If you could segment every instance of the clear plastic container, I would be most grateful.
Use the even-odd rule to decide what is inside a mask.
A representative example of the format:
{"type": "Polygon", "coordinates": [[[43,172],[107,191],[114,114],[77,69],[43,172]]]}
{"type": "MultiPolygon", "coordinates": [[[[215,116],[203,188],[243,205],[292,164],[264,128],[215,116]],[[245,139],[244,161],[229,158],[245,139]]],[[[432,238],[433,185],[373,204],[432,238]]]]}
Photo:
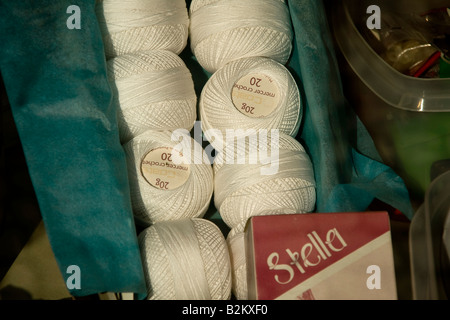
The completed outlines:
{"type": "Polygon", "coordinates": [[[413,295],[413,299],[420,300],[437,300],[450,298],[450,235],[450,193],[448,188],[450,184],[450,170],[446,172],[434,179],[426,193],[424,205],[419,208],[411,222],[409,240],[410,249],[411,271],[413,295]]]}
{"type": "Polygon", "coordinates": [[[450,1],[416,0],[412,1],[362,0],[341,0],[336,3],[331,13],[331,24],[340,53],[337,60],[340,64],[343,86],[347,98],[370,133],[384,162],[392,168],[402,177],[411,193],[412,200],[420,205],[423,201],[425,192],[430,184],[430,168],[433,162],[450,157],[450,78],[417,78],[403,74],[387,63],[367,40],[363,33],[368,31],[361,27],[371,14],[366,12],[369,5],[378,5],[382,17],[385,12],[398,12],[402,14],[418,14],[433,8],[450,6],[450,1]]]}
{"type": "Polygon", "coordinates": [[[416,78],[400,73],[382,59],[368,43],[356,26],[355,21],[370,17],[366,9],[371,5],[377,5],[380,9],[381,16],[384,10],[394,11],[401,10],[403,14],[408,11],[420,13],[436,7],[450,6],[450,1],[379,1],[365,1],[345,0],[341,8],[341,12],[337,14],[336,28],[334,30],[341,50],[357,76],[380,98],[388,104],[394,107],[410,111],[435,112],[450,112],[450,79],[442,78],[428,79],[416,78]]]}

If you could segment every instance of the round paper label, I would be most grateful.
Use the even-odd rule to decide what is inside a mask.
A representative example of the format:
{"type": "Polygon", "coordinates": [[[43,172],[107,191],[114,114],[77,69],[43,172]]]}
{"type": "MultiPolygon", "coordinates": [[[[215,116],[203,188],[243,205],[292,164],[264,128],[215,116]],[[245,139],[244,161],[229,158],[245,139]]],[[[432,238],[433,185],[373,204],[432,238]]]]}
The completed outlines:
{"type": "Polygon", "coordinates": [[[255,118],[268,116],[270,114],[277,108],[279,100],[279,90],[277,85],[272,78],[264,74],[248,74],[237,81],[232,88],[232,100],[235,107],[242,113],[247,116],[255,118]]]}
{"type": "MultiPolygon", "coordinates": [[[[185,183],[189,177],[190,173],[190,166],[187,164],[174,164],[174,157],[180,157],[177,159],[182,159],[183,156],[180,152],[176,151],[169,147],[158,147],[148,152],[141,163],[141,173],[149,184],[156,188],[164,190],[171,190],[179,187],[185,183]]],[[[175,161],[178,163],[181,161],[175,161]]]]}

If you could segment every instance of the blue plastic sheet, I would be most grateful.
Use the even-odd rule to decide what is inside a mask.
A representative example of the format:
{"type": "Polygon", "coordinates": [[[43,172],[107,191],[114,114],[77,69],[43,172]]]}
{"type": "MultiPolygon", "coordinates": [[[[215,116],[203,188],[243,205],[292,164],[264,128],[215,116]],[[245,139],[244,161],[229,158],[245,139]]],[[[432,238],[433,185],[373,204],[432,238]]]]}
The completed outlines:
{"type": "Polygon", "coordinates": [[[100,32],[94,10],[95,1],[27,0],[29,1],[0,1],[0,39],[2,47],[0,53],[0,67],[6,90],[48,236],[61,272],[71,294],[75,296],[84,296],[101,292],[133,292],[145,294],[146,290],[130,200],[125,156],[119,140],[115,109],[112,104],[112,95],[106,74],[106,66],[100,32]],[[70,10],[72,5],[76,5],[79,11],[70,10]]]}

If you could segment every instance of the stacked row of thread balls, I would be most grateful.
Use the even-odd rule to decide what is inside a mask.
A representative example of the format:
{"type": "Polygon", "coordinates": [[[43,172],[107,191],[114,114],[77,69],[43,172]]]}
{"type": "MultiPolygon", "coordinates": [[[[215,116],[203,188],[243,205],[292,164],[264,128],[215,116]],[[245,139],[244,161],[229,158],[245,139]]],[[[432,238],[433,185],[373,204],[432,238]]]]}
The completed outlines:
{"type": "MultiPolygon", "coordinates": [[[[190,72],[179,55],[187,44],[189,23],[188,11],[184,0],[169,1],[165,0],[98,0],[96,11],[103,38],[109,78],[116,103],[120,139],[126,154],[133,212],[137,220],[143,222],[147,226],[139,235],[139,243],[148,291],[147,299],[229,299],[231,295],[231,274],[228,248],[224,237],[219,228],[212,222],[202,218],[210,203],[213,191],[213,173],[211,165],[194,158],[188,159],[190,172],[186,182],[173,190],[162,190],[150,185],[143,175],[141,165],[148,152],[162,148],[173,148],[177,143],[172,138],[172,131],[179,129],[191,130],[196,119],[196,108],[197,100],[190,72]]],[[[182,139],[190,139],[193,151],[200,146],[188,134],[182,139]]],[[[199,156],[195,152],[190,152],[194,157],[199,156]]]]}
{"type": "MultiPolygon", "coordinates": [[[[232,291],[237,299],[242,300],[247,298],[246,263],[244,241],[244,226],[249,218],[256,215],[304,213],[313,211],[316,199],[314,177],[311,161],[301,144],[294,138],[298,132],[303,112],[297,85],[289,72],[284,66],[291,54],[293,33],[291,29],[289,11],[284,0],[257,1],[253,0],[193,0],[190,7],[190,32],[191,50],[202,67],[212,74],[202,91],[199,103],[199,111],[205,135],[214,147],[225,149],[225,142],[219,138],[224,137],[226,129],[254,129],[257,133],[262,129],[270,130],[275,129],[279,130],[279,166],[277,174],[263,176],[259,173],[263,165],[232,165],[224,163],[224,157],[216,157],[214,164],[214,203],[222,218],[231,229],[227,237],[232,267],[232,291]],[[243,79],[251,79],[251,75],[261,75],[276,83],[279,97],[272,102],[277,105],[262,116],[250,117],[239,111],[237,103],[243,101],[234,101],[232,94],[234,86],[242,83],[243,79]],[[221,132],[219,136],[212,134],[208,136],[209,129],[215,129],[221,132]]],[[[251,149],[248,143],[245,147],[244,154],[249,158],[258,159],[259,150],[269,150],[270,137],[265,144],[258,140],[256,149],[251,149]],[[250,150],[256,150],[252,155],[250,150]]]]}

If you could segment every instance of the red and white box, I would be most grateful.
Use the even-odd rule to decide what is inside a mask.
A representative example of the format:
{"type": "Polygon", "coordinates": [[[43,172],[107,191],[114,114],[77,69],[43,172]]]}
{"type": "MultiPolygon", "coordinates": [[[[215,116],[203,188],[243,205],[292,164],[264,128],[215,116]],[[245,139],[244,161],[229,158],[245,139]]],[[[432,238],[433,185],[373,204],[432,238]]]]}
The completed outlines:
{"type": "Polygon", "coordinates": [[[249,219],[245,232],[247,268],[248,299],[254,300],[397,300],[397,292],[389,217],[386,211],[368,212],[319,213],[256,216],[249,219]]]}

